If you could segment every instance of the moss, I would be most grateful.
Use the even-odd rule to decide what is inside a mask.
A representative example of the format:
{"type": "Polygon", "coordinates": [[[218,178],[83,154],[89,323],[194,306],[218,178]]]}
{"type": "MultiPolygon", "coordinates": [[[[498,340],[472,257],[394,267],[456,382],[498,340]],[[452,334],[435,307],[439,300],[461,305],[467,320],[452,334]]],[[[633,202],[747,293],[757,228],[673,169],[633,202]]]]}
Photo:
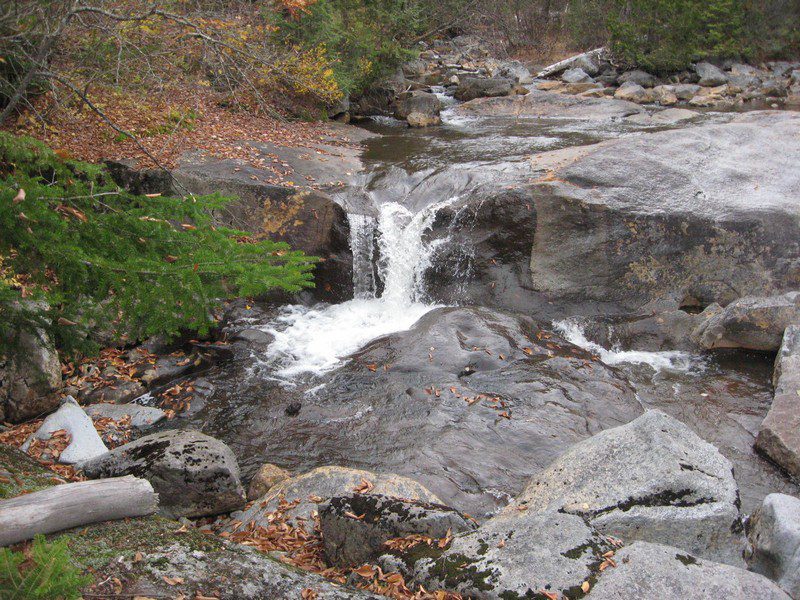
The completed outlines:
{"type": "Polygon", "coordinates": [[[480,569],[479,562],[459,553],[455,553],[440,557],[430,568],[431,575],[444,583],[444,587],[448,589],[456,589],[460,584],[467,583],[476,590],[487,591],[493,590],[493,585],[487,580],[495,574],[493,570],[488,568],[480,569]]]}
{"type": "Polygon", "coordinates": [[[59,536],[66,539],[68,546],[78,562],[88,569],[101,569],[117,558],[132,559],[138,551],[145,556],[163,551],[177,542],[191,551],[197,550],[207,552],[222,550],[224,546],[223,541],[216,537],[203,534],[191,529],[184,532],[177,532],[182,527],[178,522],[156,516],[143,518],[106,522],[70,531],[59,536]]]}
{"type": "Polygon", "coordinates": [[[11,498],[26,493],[43,490],[63,482],[55,473],[44,467],[26,454],[12,447],[0,444],[0,475],[10,481],[0,484],[0,500],[11,498]]]}

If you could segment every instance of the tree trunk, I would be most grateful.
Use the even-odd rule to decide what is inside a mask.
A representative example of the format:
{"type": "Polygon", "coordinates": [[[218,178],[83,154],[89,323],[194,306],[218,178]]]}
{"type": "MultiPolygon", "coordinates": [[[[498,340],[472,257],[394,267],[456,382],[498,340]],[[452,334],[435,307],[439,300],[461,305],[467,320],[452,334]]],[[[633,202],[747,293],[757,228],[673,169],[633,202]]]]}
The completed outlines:
{"type": "Polygon", "coordinates": [[[32,538],[37,534],[48,534],[75,527],[111,520],[150,515],[158,509],[158,497],[148,481],[131,476],[105,479],[59,485],[40,491],[20,496],[0,502],[0,546],[5,546],[32,538]]]}

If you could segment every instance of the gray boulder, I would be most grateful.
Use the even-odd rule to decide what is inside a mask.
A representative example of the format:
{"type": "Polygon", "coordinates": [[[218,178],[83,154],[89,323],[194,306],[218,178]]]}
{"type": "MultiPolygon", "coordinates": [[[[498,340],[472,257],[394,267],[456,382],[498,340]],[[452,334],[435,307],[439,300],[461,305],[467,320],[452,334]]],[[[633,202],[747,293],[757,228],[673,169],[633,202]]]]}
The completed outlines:
{"type": "Polygon", "coordinates": [[[600,67],[595,56],[583,54],[576,58],[572,64],[572,68],[578,68],[582,70],[592,77],[596,76],[600,71],[600,67]]]}
{"type": "Polygon", "coordinates": [[[238,464],[231,450],[222,442],[199,432],[171,430],[148,435],[79,465],[85,474],[92,479],[133,475],[146,479],[152,484],[160,499],[160,513],[174,518],[183,517],[196,517],[219,514],[240,508],[245,502],[245,494],[240,480],[238,464]]]}
{"type": "Polygon", "coordinates": [[[708,311],[708,318],[699,325],[691,335],[697,344],[707,349],[722,348],[742,348],[765,351],[776,351],[781,347],[784,331],[791,323],[800,323],[800,292],[790,292],[779,296],[763,297],[744,297],[715,312],[708,311]]]}
{"type": "Polygon", "coordinates": [[[621,100],[639,103],[646,103],[655,101],[656,97],[652,90],[645,89],[643,86],[632,81],[627,81],[620,86],[614,93],[614,98],[621,100]]]}
{"type": "Polygon", "coordinates": [[[71,439],[69,444],[61,453],[58,458],[58,462],[72,464],[91,459],[106,454],[108,450],[94,426],[92,420],[70,395],[62,403],[59,409],[47,417],[37,431],[31,435],[22,447],[23,452],[27,450],[33,439],[48,440],[55,431],[63,430],[67,431],[71,439]]]}
{"type": "Polygon", "coordinates": [[[618,139],[584,148],[554,167],[546,179],[533,185],[536,219],[531,265],[532,289],[548,294],[550,300],[573,301],[578,312],[596,308],[599,303],[631,311],[653,301],[668,301],[678,308],[688,299],[703,307],[715,302],[728,305],[742,295],[772,295],[791,291],[800,277],[800,172],[800,114],[789,111],[759,111],[737,116],[730,123],[705,125],[618,139]]]}
{"type": "Polygon", "coordinates": [[[800,479],[800,326],[793,325],[786,328],[780,350],[776,359],[774,375],[774,396],[769,412],[760,426],[755,445],[758,450],[767,456],[792,476],[800,479]]]}
{"type": "Polygon", "coordinates": [[[552,511],[578,515],[603,533],[629,542],[639,540],[668,544],[709,559],[736,565],[742,564],[741,554],[744,548],[738,491],[730,462],[682,423],[659,411],[649,411],[629,424],[602,432],[570,448],[532,480],[514,505],[505,510],[510,514],[520,506],[527,507],[527,514],[552,511]]]}
{"type": "Polygon", "coordinates": [[[752,553],[748,561],[751,570],[764,575],[775,581],[793,598],[800,598],[800,499],[782,494],[770,494],[764,500],[763,504],[750,519],[748,526],[748,537],[752,547],[752,553]]]}
{"type": "Polygon", "coordinates": [[[466,597],[478,599],[522,598],[545,598],[545,592],[572,597],[582,597],[581,586],[597,577],[606,552],[613,552],[614,546],[582,519],[574,515],[552,512],[519,518],[514,515],[501,515],[490,520],[475,532],[456,537],[446,550],[420,546],[413,549],[416,561],[402,555],[399,561],[393,561],[388,556],[381,559],[387,569],[411,562],[410,571],[413,578],[427,589],[443,589],[459,593],[466,597]]]}
{"type": "Polygon", "coordinates": [[[395,103],[395,117],[399,119],[407,119],[409,115],[416,112],[433,117],[438,117],[442,108],[441,102],[437,96],[431,93],[420,91],[413,91],[401,93],[395,103]]]}
{"type": "Polygon", "coordinates": [[[591,588],[587,597],[590,600],[657,599],[675,598],[698,600],[749,600],[755,598],[768,600],[791,600],[780,588],[763,576],[741,569],[700,559],[675,548],[644,542],[637,542],[619,550],[614,557],[615,567],[605,569],[591,588]]]}
{"type": "Polygon", "coordinates": [[[501,76],[523,85],[531,83],[533,78],[528,68],[518,61],[511,61],[502,64],[499,72],[501,76]]]}
{"type": "Polygon", "coordinates": [[[788,89],[786,83],[780,79],[767,79],[761,82],[760,91],[765,97],[780,98],[785,98],[788,94],[788,89]]]}
{"type": "Polygon", "coordinates": [[[701,89],[700,85],[688,83],[678,84],[672,86],[672,91],[679,100],[688,101],[692,99],[701,89]]]}
{"type": "Polygon", "coordinates": [[[384,550],[383,544],[392,539],[418,535],[437,540],[460,533],[474,530],[478,526],[453,509],[442,505],[419,502],[373,494],[352,494],[331,499],[319,506],[320,530],[323,538],[325,553],[329,563],[339,567],[357,567],[375,558],[384,550]]]}
{"type": "Polygon", "coordinates": [[[566,83],[593,83],[594,81],[590,75],[580,68],[573,68],[564,72],[560,79],[566,83]]]}
{"type": "Polygon", "coordinates": [[[512,84],[508,79],[500,78],[462,78],[454,94],[455,98],[462,101],[467,101],[485,97],[495,97],[508,96],[512,94],[512,84]]]}
{"type": "Polygon", "coordinates": [[[16,347],[8,356],[0,356],[0,421],[18,422],[50,412],[59,405],[58,391],[62,382],[61,367],[58,354],[51,339],[44,330],[25,331],[17,332],[16,347]]]}
{"type": "Polygon", "coordinates": [[[410,499],[433,503],[440,503],[439,499],[424,486],[411,479],[390,473],[376,473],[369,471],[336,466],[317,467],[304,474],[281,481],[245,510],[231,514],[231,519],[245,524],[254,523],[267,526],[269,514],[277,510],[283,500],[294,505],[284,512],[289,518],[308,521],[317,510],[317,505],[327,499],[366,490],[371,494],[410,499]]]}
{"type": "Polygon", "coordinates": [[[633,71],[628,71],[619,76],[617,80],[619,84],[624,84],[630,82],[646,88],[652,88],[657,84],[657,80],[653,75],[641,70],[631,70],[633,71]]]}
{"type": "Polygon", "coordinates": [[[710,63],[706,62],[702,62],[695,65],[694,68],[699,78],[698,85],[705,87],[713,87],[723,85],[728,82],[728,77],[722,70],[710,63]]]}

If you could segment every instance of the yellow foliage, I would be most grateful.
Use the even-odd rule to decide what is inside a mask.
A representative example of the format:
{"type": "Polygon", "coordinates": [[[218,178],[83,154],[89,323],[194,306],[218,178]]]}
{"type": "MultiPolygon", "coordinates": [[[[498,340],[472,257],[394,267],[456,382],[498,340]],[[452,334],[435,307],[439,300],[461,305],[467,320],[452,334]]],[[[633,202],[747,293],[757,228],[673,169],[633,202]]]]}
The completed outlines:
{"type": "Polygon", "coordinates": [[[342,99],[343,94],[336,80],[327,51],[324,45],[319,45],[308,50],[294,48],[294,52],[285,57],[278,69],[284,79],[297,94],[313,96],[327,103],[332,104],[342,99]]]}

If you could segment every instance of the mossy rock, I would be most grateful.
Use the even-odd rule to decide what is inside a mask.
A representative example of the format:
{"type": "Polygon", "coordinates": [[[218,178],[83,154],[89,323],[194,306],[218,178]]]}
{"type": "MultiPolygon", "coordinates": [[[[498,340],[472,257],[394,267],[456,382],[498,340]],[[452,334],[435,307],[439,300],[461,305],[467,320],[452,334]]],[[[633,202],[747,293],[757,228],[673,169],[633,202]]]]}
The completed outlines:
{"type": "Polygon", "coordinates": [[[0,444],[0,500],[11,498],[22,494],[38,491],[63,483],[63,479],[20,450],[7,445],[0,444]]]}

